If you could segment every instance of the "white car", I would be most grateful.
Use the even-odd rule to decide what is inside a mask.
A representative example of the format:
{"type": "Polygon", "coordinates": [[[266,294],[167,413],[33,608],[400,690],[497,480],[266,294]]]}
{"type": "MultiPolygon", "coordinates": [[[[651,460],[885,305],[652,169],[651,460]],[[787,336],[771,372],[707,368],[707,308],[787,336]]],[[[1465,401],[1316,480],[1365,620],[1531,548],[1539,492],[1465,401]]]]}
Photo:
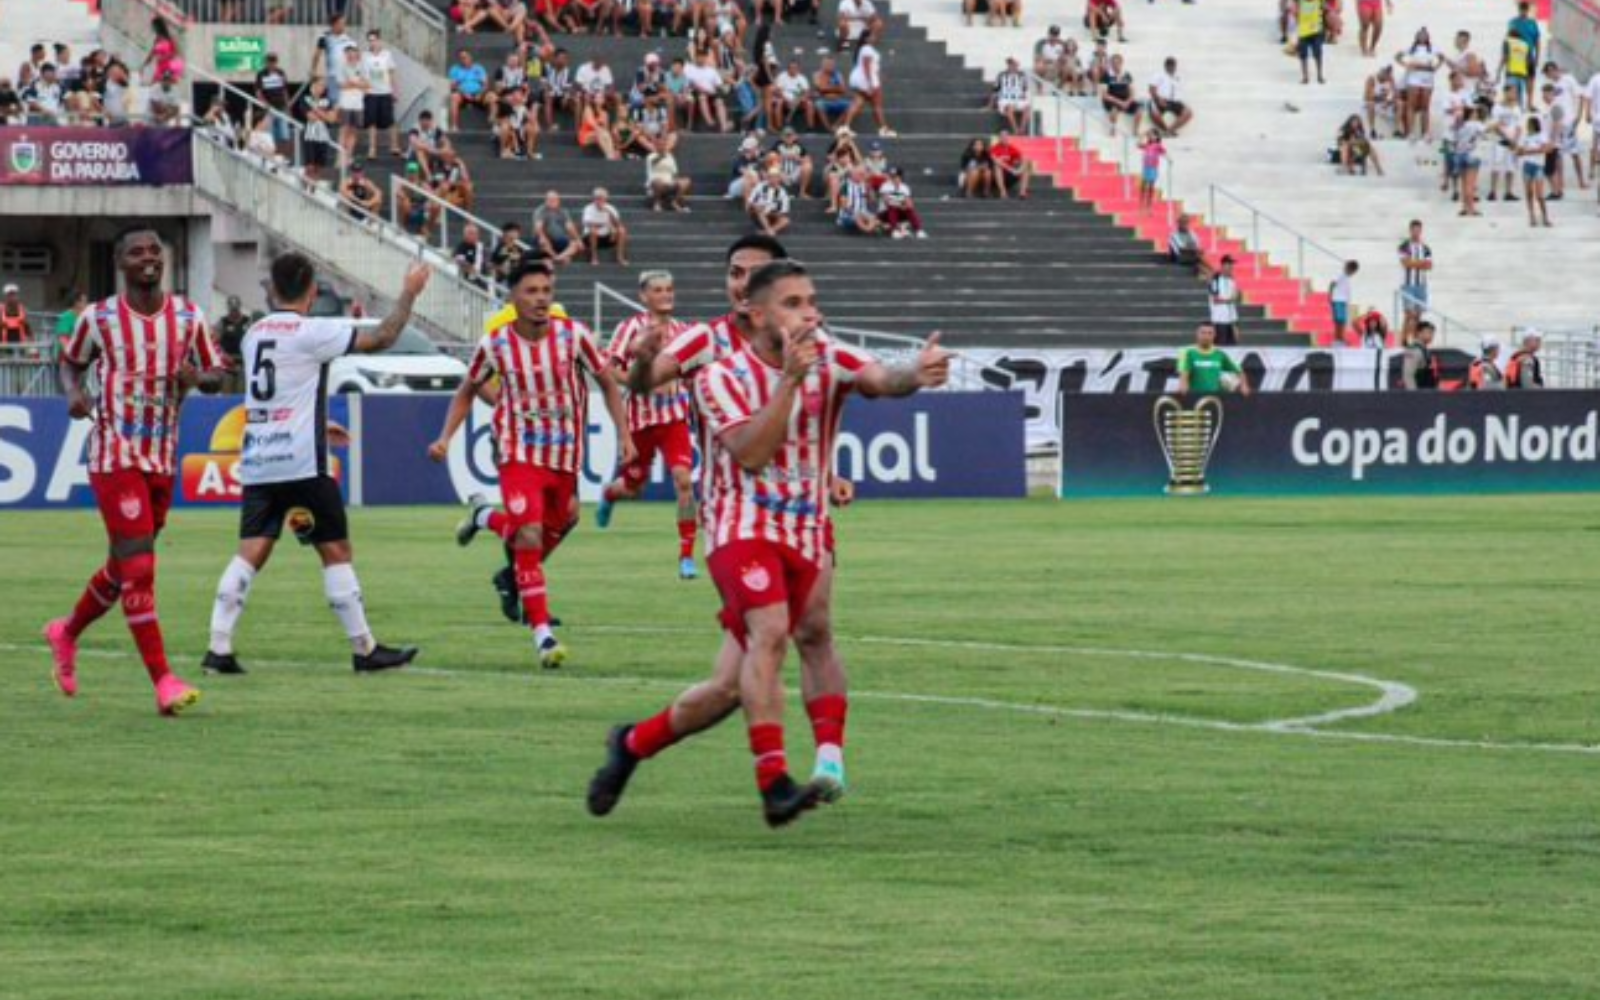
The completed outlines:
{"type": "Polygon", "coordinates": [[[329,391],[336,393],[380,394],[418,392],[454,392],[466,376],[467,365],[443,352],[422,333],[413,328],[407,328],[389,351],[373,354],[353,354],[336,359],[330,366],[329,391]]]}

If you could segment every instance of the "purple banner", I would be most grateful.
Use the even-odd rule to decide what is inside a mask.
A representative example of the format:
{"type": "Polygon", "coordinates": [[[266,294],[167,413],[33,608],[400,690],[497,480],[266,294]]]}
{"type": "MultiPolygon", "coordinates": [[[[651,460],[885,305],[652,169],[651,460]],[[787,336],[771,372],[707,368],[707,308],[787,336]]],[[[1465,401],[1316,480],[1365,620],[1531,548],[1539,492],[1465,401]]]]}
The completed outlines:
{"type": "Polygon", "coordinates": [[[0,127],[0,185],[31,186],[153,186],[193,184],[192,136],[188,129],[147,127],[100,128],[87,127],[0,127]]]}

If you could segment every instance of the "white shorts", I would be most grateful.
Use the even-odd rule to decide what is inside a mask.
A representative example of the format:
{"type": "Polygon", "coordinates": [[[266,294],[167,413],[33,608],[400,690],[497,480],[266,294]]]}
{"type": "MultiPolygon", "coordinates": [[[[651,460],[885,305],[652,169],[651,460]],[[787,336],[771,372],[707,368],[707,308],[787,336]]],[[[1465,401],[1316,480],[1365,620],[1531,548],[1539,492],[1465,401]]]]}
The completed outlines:
{"type": "Polygon", "coordinates": [[[1517,157],[1513,149],[1502,144],[1496,143],[1491,147],[1488,162],[1489,170],[1493,173],[1513,173],[1516,169],[1517,157]]]}
{"type": "Polygon", "coordinates": [[[1008,100],[1002,99],[997,102],[997,107],[1002,113],[1015,112],[1023,112],[1028,110],[1030,105],[1027,100],[1008,100]]]}

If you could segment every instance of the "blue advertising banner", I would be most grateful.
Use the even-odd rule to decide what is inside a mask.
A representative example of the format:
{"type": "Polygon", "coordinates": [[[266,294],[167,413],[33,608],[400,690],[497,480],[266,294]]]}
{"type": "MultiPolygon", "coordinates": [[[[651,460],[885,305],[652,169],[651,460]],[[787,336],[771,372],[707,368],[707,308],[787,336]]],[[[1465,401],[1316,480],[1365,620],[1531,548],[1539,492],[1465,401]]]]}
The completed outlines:
{"type": "MultiPolygon", "coordinates": [[[[59,399],[0,399],[0,507],[35,508],[93,505],[86,460],[90,421],[70,419],[65,400],[59,399]]],[[[241,492],[237,470],[246,422],[242,397],[193,397],[185,402],[179,423],[176,505],[238,504],[241,492]]],[[[330,421],[344,426],[348,421],[348,407],[344,397],[333,397],[329,406],[330,421]]],[[[348,457],[344,449],[334,448],[332,458],[333,471],[344,485],[348,457]]]]}
{"type": "Polygon", "coordinates": [[[1064,410],[1060,494],[1064,497],[1088,497],[1187,494],[1472,493],[1600,490],[1600,392],[1588,391],[1484,392],[1284,393],[1186,399],[1168,395],[1082,395],[1070,398],[1064,410]]]}
{"type": "Polygon", "coordinates": [[[0,126],[0,185],[65,186],[154,186],[193,184],[192,133],[185,128],[0,126]]]}
{"type": "MultiPolygon", "coordinates": [[[[836,459],[838,472],[857,483],[860,498],[1022,497],[1026,491],[1023,395],[1019,393],[933,393],[902,400],[854,401],[847,407],[836,459]]],[[[425,452],[444,420],[448,396],[371,396],[361,400],[361,502],[368,505],[456,503],[475,493],[498,497],[489,409],[479,404],[452,443],[446,463],[434,464],[425,452]]],[[[615,465],[615,440],[609,419],[598,406],[592,412],[579,493],[585,501],[597,500],[615,465]]],[[[669,499],[672,490],[658,461],[646,498],[669,499]]]]}

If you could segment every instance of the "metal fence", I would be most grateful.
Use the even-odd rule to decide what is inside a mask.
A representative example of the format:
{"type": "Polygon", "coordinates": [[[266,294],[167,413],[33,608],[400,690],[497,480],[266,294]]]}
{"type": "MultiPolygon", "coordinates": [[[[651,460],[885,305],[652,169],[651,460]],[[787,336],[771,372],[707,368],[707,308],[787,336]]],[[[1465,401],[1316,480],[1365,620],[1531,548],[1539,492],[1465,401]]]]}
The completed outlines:
{"type": "Polygon", "coordinates": [[[177,9],[188,22],[212,24],[279,25],[325,25],[335,14],[346,13],[354,5],[348,0],[165,0],[166,5],[177,9]]]}
{"type": "Polygon", "coordinates": [[[39,340],[32,344],[0,346],[0,397],[35,397],[58,396],[62,394],[56,374],[55,346],[47,340],[39,340]]]}

